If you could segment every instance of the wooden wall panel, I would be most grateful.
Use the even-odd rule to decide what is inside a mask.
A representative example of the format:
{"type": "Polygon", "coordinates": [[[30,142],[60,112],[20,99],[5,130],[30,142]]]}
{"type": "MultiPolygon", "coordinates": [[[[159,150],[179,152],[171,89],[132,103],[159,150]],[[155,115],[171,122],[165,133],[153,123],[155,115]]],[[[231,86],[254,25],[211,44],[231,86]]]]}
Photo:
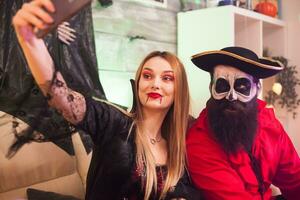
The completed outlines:
{"type": "Polygon", "coordinates": [[[176,54],[176,44],[165,43],[148,40],[140,39],[136,39],[130,40],[130,38],[106,33],[95,32],[96,52],[98,61],[98,65],[99,69],[124,72],[135,72],[140,63],[145,56],[152,51],[156,50],[165,51],[169,51],[176,54]]]}
{"type": "Polygon", "coordinates": [[[115,1],[112,6],[103,9],[96,7],[93,9],[94,27],[95,30],[100,32],[109,33],[125,36],[140,36],[145,38],[149,40],[159,41],[171,43],[176,43],[176,12],[161,9],[154,7],[147,7],[141,4],[129,2],[115,1]]]}
{"type": "MultiPolygon", "coordinates": [[[[176,12],[180,11],[181,7],[181,5],[180,0],[167,0],[167,7],[165,8],[159,8],[160,9],[169,10],[175,12],[176,12]]],[[[134,4],[138,4],[139,5],[138,1],[143,1],[143,0],[113,0],[113,4],[120,2],[127,2],[127,3],[129,2],[134,4]]],[[[93,3],[92,4],[93,7],[97,7],[98,6],[99,8],[100,4],[98,2],[98,0],[92,0],[93,3]]],[[[145,0],[144,1],[148,1],[149,0],[145,0]]],[[[145,4],[142,5],[145,6],[145,4]]],[[[150,7],[152,6],[147,6],[150,7]]],[[[155,7],[157,8],[159,7],[155,7]]]]}
{"type": "Polygon", "coordinates": [[[145,56],[152,51],[156,50],[165,51],[176,53],[177,45],[177,29],[176,14],[179,9],[179,0],[168,0],[168,8],[163,8],[155,7],[135,2],[126,2],[129,0],[113,0],[113,5],[107,8],[101,8],[98,3],[93,3],[93,14],[96,48],[96,52],[98,63],[100,80],[102,84],[109,101],[125,106],[131,107],[132,95],[129,79],[134,78],[135,72],[140,63],[145,56]]]}
{"type": "Polygon", "coordinates": [[[100,70],[99,73],[100,78],[102,86],[103,86],[106,96],[108,100],[117,104],[128,107],[132,107],[132,101],[133,97],[132,92],[130,81],[130,79],[134,79],[135,73],[125,72],[119,73],[121,72],[100,70]]]}

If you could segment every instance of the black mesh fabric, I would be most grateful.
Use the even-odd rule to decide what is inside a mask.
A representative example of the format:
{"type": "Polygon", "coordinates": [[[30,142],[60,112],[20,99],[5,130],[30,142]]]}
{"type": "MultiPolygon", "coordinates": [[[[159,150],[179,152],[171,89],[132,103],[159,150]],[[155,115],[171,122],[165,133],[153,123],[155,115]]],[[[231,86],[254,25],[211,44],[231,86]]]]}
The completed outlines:
{"type": "MultiPolygon", "coordinates": [[[[35,140],[33,134],[34,130],[39,131],[43,136],[43,141],[52,141],[58,145],[73,156],[74,152],[70,138],[72,130],[69,127],[69,123],[58,113],[54,109],[49,107],[45,98],[36,84],[27,65],[23,54],[17,40],[16,35],[12,26],[12,19],[18,9],[20,9],[26,0],[2,0],[0,3],[0,67],[0,110],[18,118],[29,124],[31,128],[18,137],[16,141],[12,146],[11,151],[15,152],[25,143],[35,140]]],[[[69,20],[70,27],[76,30],[76,39],[69,46],[59,41],[56,36],[56,29],[44,39],[52,57],[59,66],[56,66],[64,76],[70,88],[89,96],[95,96],[102,99],[106,99],[104,92],[99,79],[95,52],[94,35],[92,20],[91,7],[89,6],[82,10],[69,20]]],[[[88,153],[91,149],[91,142],[88,137],[81,137],[88,153]]]]}

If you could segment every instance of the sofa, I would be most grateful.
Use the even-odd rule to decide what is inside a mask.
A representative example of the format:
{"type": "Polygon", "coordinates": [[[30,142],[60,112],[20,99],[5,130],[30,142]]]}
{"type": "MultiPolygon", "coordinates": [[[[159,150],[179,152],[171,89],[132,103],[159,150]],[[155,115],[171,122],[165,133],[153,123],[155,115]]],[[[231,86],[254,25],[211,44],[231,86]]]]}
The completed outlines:
{"type": "MultiPolygon", "coordinates": [[[[87,154],[79,134],[77,133],[73,134],[71,138],[74,150],[74,155],[70,155],[55,144],[51,142],[32,142],[24,144],[16,153],[15,155],[10,158],[6,156],[9,148],[15,139],[16,133],[29,126],[20,120],[18,121],[22,126],[19,126],[17,131],[12,122],[16,119],[6,113],[0,112],[0,200],[30,199],[28,194],[33,194],[31,189],[36,189],[40,192],[52,192],[59,195],[66,195],[71,196],[77,199],[84,199],[86,178],[92,152],[87,154]]],[[[34,198],[37,199],[47,199],[45,198],[34,198]]],[[[48,197],[50,193],[45,193],[48,197]]]]}
{"type": "MultiPolygon", "coordinates": [[[[71,156],[52,142],[45,142],[41,143],[35,142],[28,143],[22,146],[20,150],[10,159],[6,157],[9,148],[14,140],[15,135],[13,125],[13,117],[0,111],[0,200],[22,200],[26,199],[31,200],[27,194],[29,189],[36,189],[40,192],[38,197],[31,198],[34,200],[40,200],[53,199],[57,200],[62,199],[67,200],[84,199],[87,173],[92,153],[87,154],[81,139],[78,133],[73,134],[71,138],[74,149],[74,156],[71,156]],[[55,196],[51,193],[48,192],[55,192],[55,196]],[[62,196],[65,198],[57,198],[62,196]]],[[[272,186],[273,195],[275,196],[281,194],[278,188],[272,186]]],[[[25,123],[19,120],[22,125],[17,132],[19,132],[28,126],[25,123]]],[[[31,197],[35,195],[32,191],[31,197]]]]}

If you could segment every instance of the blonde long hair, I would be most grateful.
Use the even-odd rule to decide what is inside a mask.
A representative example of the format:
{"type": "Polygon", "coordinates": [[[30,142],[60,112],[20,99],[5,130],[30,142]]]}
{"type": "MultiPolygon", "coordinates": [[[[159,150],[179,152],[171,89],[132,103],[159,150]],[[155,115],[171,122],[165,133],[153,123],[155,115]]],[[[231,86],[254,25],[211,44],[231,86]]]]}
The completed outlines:
{"type": "MultiPolygon", "coordinates": [[[[160,198],[163,199],[171,187],[176,185],[178,181],[184,172],[186,151],[185,144],[185,134],[187,129],[189,112],[190,100],[188,85],[186,74],[184,67],[180,60],[174,54],[167,52],[154,51],[147,56],[145,58],[141,63],[136,73],[135,82],[135,91],[139,90],[139,82],[144,64],[150,59],[157,56],[166,60],[171,66],[174,72],[174,89],[174,101],[167,114],[163,122],[161,129],[167,142],[167,149],[168,153],[167,166],[168,172],[160,198]]],[[[144,199],[149,199],[150,196],[153,189],[157,192],[157,180],[155,160],[152,154],[149,146],[148,139],[145,134],[142,133],[141,128],[143,116],[142,115],[142,106],[139,99],[138,92],[136,92],[135,98],[136,104],[134,119],[136,126],[136,132],[135,141],[137,150],[136,159],[137,166],[141,169],[144,169],[146,173],[146,178],[144,188],[145,194],[144,199]]]]}

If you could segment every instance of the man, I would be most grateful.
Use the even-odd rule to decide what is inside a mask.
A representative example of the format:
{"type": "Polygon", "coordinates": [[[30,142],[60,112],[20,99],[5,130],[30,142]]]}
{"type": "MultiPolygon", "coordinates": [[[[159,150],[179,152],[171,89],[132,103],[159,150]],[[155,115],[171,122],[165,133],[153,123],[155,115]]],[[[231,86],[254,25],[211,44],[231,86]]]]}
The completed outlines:
{"type": "Polygon", "coordinates": [[[197,67],[210,73],[211,77],[210,89],[211,97],[207,102],[206,108],[202,112],[189,131],[187,138],[188,167],[193,181],[197,188],[203,191],[205,198],[210,200],[219,199],[242,200],[255,199],[271,199],[270,183],[279,187],[285,199],[300,199],[300,160],[291,141],[280,123],[275,117],[272,109],[266,108],[266,103],[256,98],[260,87],[259,79],[266,78],[276,74],[284,68],[278,61],[258,58],[256,54],[248,49],[240,47],[228,47],[217,51],[210,51],[194,55],[191,60],[197,67]]]}

